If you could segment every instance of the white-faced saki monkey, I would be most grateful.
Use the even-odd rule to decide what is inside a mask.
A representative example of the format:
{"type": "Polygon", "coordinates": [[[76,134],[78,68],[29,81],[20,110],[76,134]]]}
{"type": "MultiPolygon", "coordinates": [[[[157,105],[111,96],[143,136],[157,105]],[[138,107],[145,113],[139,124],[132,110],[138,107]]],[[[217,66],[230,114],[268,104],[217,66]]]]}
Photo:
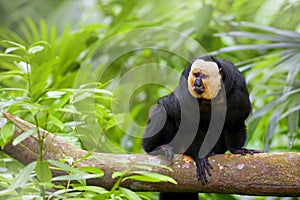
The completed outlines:
{"type": "MultiPolygon", "coordinates": [[[[155,155],[164,155],[171,161],[175,153],[187,155],[194,159],[197,170],[197,178],[203,184],[208,182],[206,174],[211,175],[212,166],[208,160],[208,156],[216,154],[223,154],[228,150],[232,153],[246,155],[260,152],[255,150],[251,150],[243,148],[246,138],[246,130],[245,121],[251,111],[251,105],[245,79],[238,70],[231,62],[222,60],[208,55],[204,55],[194,60],[183,72],[178,85],[172,93],[159,99],[156,105],[152,108],[147,126],[144,133],[142,145],[146,152],[155,155]]],[[[160,199],[198,199],[198,193],[160,193],[160,199]]]]}

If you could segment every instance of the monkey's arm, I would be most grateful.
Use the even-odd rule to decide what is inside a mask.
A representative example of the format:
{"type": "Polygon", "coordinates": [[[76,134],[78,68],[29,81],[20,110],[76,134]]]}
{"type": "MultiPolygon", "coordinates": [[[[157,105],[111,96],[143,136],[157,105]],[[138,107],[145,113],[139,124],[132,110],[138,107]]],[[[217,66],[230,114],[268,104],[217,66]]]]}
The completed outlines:
{"type": "Polygon", "coordinates": [[[150,117],[143,136],[142,145],[145,151],[153,155],[165,155],[169,160],[173,159],[174,155],[174,153],[173,148],[169,145],[168,145],[171,140],[173,139],[172,135],[168,129],[172,126],[172,119],[168,115],[164,107],[158,104],[156,105],[155,105],[150,114],[150,117]]]}
{"type": "Polygon", "coordinates": [[[260,151],[256,150],[249,149],[243,148],[246,138],[246,127],[241,125],[240,127],[235,127],[230,129],[226,129],[224,135],[225,133],[225,143],[229,151],[234,154],[240,154],[244,155],[249,154],[260,153],[260,151]]]}
{"type": "Polygon", "coordinates": [[[211,172],[212,166],[210,162],[208,160],[208,156],[210,155],[204,156],[206,157],[201,158],[198,156],[196,157],[195,162],[197,169],[197,176],[198,180],[200,180],[203,185],[208,182],[207,178],[206,173],[210,176],[211,176],[211,172]]]}
{"type": "MultiPolygon", "coordinates": [[[[231,104],[228,105],[230,111],[227,116],[228,120],[227,120],[225,125],[224,130],[225,143],[228,150],[232,153],[245,155],[249,153],[249,154],[260,153],[259,151],[255,150],[251,150],[243,148],[244,145],[246,140],[246,128],[245,121],[249,114],[251,110],[251,106],[250,101],[248,95],[243,92],[240,90],[237,92],[235,92],[234,96],[239,98],[239,102],[235,102],[234,100],[229,99],[227,100],[229,101],[231,100],[231,104]]],[[[233,98],[236,99],[238,98],[233,98]]]]}

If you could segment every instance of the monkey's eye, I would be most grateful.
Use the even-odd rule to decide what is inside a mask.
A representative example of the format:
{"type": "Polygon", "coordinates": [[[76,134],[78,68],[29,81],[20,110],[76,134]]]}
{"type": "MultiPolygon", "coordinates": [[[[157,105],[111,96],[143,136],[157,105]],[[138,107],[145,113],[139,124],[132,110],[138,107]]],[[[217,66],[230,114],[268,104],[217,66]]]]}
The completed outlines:
{"type": "Polygon", "coordinates": [[[201,73],[200,75],[200,72],[195,72],[192,74],[196,77],[200,77],[201,73]]]}
{"type": "Polygon", "coordinates": [[[208,75],[202,74],[201,78],[202,77],[204,79],[210,77],[208,75]]]}

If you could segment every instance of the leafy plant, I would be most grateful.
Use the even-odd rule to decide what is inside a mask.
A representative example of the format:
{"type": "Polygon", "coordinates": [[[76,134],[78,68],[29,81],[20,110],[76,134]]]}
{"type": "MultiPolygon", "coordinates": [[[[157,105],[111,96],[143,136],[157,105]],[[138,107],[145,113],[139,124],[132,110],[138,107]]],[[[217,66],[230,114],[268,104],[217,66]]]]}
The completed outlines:
{"type": "MultiPolygon", "coordinates": [[[[0,78],[1,82],[0,89],[1,98],[0,109],[2,118],[6,116],[6,112],[10,112],[28,121],[33,123],[36,127],[26,131],[14,139],[12,138],[15,128],[11,122],[6,123],[1,129],[1,136],[0,143],[2,148],[13,139],[12,144],[17,145],[24,140],[34,134],[37,134],[39,149],[38,160],[30,165],[34,170],[36,179],[32,179],[31,175],[33,171],[29,171],[23,176],[27,176],[23,183],[30,179],[29,189],[36,181],[40,187],[35,195],[40,194],[40,196],[45,197],[47,189],[52,186],[52,176],[48,162],[44,158],[45,151],[44,144],[44,139],[48,136],[40,128],[45,129],[53,133],[61,133],[69,138],[74,138],[74,144],[80,146],[79,141],[75,134],[75,127],[78,123],[74,120],[73,115],[79,115],[79,113],[72,104],[74,91],[72,86],[76,73],[71,70],[79,56],[82,56],[82,51],[87,49],[87,47],[93,43],[86,43],[91,37],[93,31],[88,31],[80,33],[75,33],[63,41],[60,46],[60,50],[56,49],[57,39],[54,27],[51,30],[50,36],[48,39],[48,30],[44,21],[41,19],[40,32],[36,26],[28,17],[27,22],[27,26],[23,26],[23,31],[28,40],[26,41],[14,34],[12,34],[18,42],[7,40],[0,41],[6,51],[0,54],[1,59],[0,64],[2,67],[0,73],[0,78]],[[75,43],[78,44],[76,50],[70,50],[75,43]],[[68,51],[73,53],[66,53],[68,51]]],[[[10,185],[4,190],[3,195],[14,193],[24,195],[24,191],[27,187],[19,193],[16,185],[10,185]]],[[[90,95],[102,96],[103,92],[89,92],[90,95]]],[[[91,176],[85,174],[81,174],[84,179],[91,178],[91,176]]],[[[66,29],[64,38],[69,34],[69,28],[66,29]]],[[[103,109],[98,109],[97,112],[103,112],[103,109]]],[[[76,172],[81,172],[85,169],[81,169],[76,172]]],[[[86,91],[83,87],[82,92],[86,91]]]]}
{"type": "MultiPolygon", "coordinates": [[[[96,83],[83,84],[78,90],[71,88],[78,68],[85,54],[89,51],[86,39],[90,42],[91,30],[70,34],[68,26],[62,36],[62,42],[58,52],[56,48],[56,36],[55,29],[51,29],[49,41],[48,30],[44,21],[40,22],[40,31],[28,17],[27,21],[28,27],[23,26],[24,35],[28,34],[27,41],[18,38],[19,43],[8,39],[1,41],[5,51],[0,54],[0,63],[3,67],[0,73],[1,85],[1,101],[0,105],[1,115],[5,117],[7,111],[15,114],[37,126],[24,132],[16,138],[12,137],[15,130],[15,125],[7,121],[1,129],[0,145],[3,149],[6,144],[12,140],[12,145],[17,145],[34,134],[38,134],[39,150],[39,159],[25,167],[16,177],[8,179],[4,177],[0,182],[4,189],[0,195],[8,198],[12,195],[33,198],[56,198],[60,199],[71,198],[88,198],[97,197],[131,199],[141,199],[138,195],[128,189],[120,187],[120,183],[129,179],[152,182],[166,181],[176,183],[172,178],[152,172],[150,166],[139,164],[133,166],[124,172],[118,172],[122,174],[111,191],[98,187],[86,186],[86,180],[92,178],[98,178],[103,176],[103,170],[91,167],[74,167],[81,161],[91,156],[92,152],[83,158],[75,161],[71,158],[67,158],[61,162],[44,160],[45,151],[44,140],[47,136],[40,128],[47,130],[62,137],[73,138],[77,140],[72,143],[79,146],[78,139],[75,134],[77,128],[85,124],[85,115],[78,111],[74,105],[80,103],[83,99],[94,98],[97,104],[95,111],[98,121],[106,131],[115,125],[108,107],[111,101],[112,93],[103,88],[108,84],[96,83]],[[52,178],[51,169],[63,171],[65,175],[52,178]],[[53,184],[59,181],[67,181],[66,186],[53,184]],[[75,43],[78,47],[76,51],[72,51],[75,43]],[[47,191],[52,188],[56,188],[54,192],[47,191]],[[23,179],[21,183],[19,178],[23,179]]],[[[112,178],[117,178],[119,174],[115,173],[112,178]]]]}
{"type": "Polygon", "coordinates": [[[68,158],[61,162],[55,161],[48,161],[53,165],[55,170],[60,170],[65,172],[69,175],[64,175],[53,178],[53,181],[68,181],[66,187],[59,185],[54,185],[53,187],[58,189],[52,193],[47,192],[51,198],[67,199],[78,198],[103,199],[132,199],[137,200],[144,199],[148,199],[145,195],[134,192],[126,188],[120,186],[121,183],[127,180],[133,180],[147,182],[169,182],[174,184],[178,184],[173,178],[160,174],[152,172],[153,168],[159,168],[167,170],[172,172],[172,169],[166,166],[154,164],[144,163],[138,163],[131,166],[125,171],[120,171],[112,173],[112,178],[117,180],[110,191],[105,189],[101,187],[91,186],[86,185],[86,180],[90,178],[98,178],[104,175],[103,171],[93,167],[85,167],[75,168],[75,165],[84,160],[92,155],[92,153],[88,153],[88,154],[79,160],[74,162],[73,158],[68,158]]]}
{"type": "Polygon", "coordinates": [[[137,199],[137,200],[141,199],[137,194],[123,187],[119,187],[121,183],[127,180],[133,180],[147,182],[169,182],[174,184],[178,183],[172,178],[168,176],[157,173],[152,172],[154,167],[159,168],[161,168],[169,171],[173,171],[171,168],[166,166],[162,165],[147,163],[137,163],[135,164],[130,166],[126,171],[116,172],[112,173],[112,178],[115,178],[119,177],[117,181],[112,188],[110,192],[106,197],[111,196],[115,193],[121,192],[124,196],[130,199],[137,199]]]}
{"type": "MultiPolygon", "coordinates": [[[[32,162],[21,170],[18,174],[14,175],[8,176],[5,177],[2,173],[1,180],[1,188],[5,188],[4,189],[0,191],[0,196],[4,196],[8,197],[11,195],[17,195],[21,193],[21,194],[26,196],[26,192],[22,192],[32,188],[33,188],[34,184],[32,180],[31,174],[32,174],[36,166],[36,162],[32,162]],[[22,191],[19,190],[21,189],[22,191]]],[[[39,189],[37,188],[33,190],[38,194],[41,192],[37,190],[39,189]]],[[[35,195],[31,195],[35,197],[37,196],[35,195]]]]}
{"type": "Polygon", "coordinates": [[[226,37],[232,37],[240,39],[246,38],[257,41],[261,41],[260,43],[256,42],[254,44],[238,45],[222,48],[215,53],[221,53],[246,50],[256,50],[260,52],[260,56],[252,58],[239,64],[241,71],[245,71],[247,75],[247,81],[252,88],[251,97],[253,104],[254,112],[249,121],[251,129],[249,130],[250,134],[254,134],[254,131],[262,133],[266,130],[266,135],[264,151],[268,151],[274,135],[276,133],[278,134],[283,133],[279,140],[287,141],[286,145],[291,149],[299,133],[299,128],[300,92],[299,88],[300,70],[300,33],[292,31],[279,29],[267,26],[258,25],[246,22],[241,22],[232,24],[241,30],[246,29],[248,31],[233,31],[226,33],[217,34],[217,36],[226,37]]]}

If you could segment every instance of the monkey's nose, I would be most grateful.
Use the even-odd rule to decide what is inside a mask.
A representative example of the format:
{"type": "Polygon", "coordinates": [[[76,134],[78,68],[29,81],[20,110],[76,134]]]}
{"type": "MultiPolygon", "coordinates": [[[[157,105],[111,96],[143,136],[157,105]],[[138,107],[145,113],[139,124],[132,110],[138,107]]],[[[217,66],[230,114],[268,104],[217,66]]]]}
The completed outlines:
{"type": "Polygon", "coordinates": [[[195,87],[199,87],[203,85],[202,81],[200,77],[197,77],[195,80],[194,85],[195,87]]]}

